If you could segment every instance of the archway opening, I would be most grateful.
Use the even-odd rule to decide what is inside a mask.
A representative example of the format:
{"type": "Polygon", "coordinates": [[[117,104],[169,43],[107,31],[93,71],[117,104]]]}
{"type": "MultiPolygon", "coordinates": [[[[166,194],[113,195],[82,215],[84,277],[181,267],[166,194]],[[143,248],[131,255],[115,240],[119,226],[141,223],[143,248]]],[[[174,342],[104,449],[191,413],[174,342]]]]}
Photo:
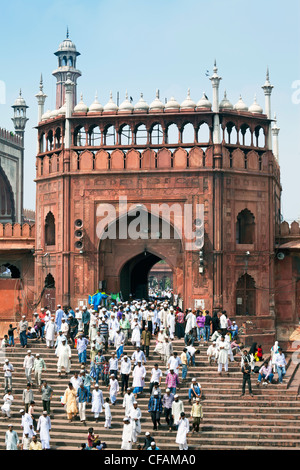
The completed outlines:
{"type": "Polygon", "coordinates": [[[253,278],[248,274],[246,273],[240,277],[237,283],[236,288],[236,315],[255,315],[256,311],[256,291],[255,282],[253,278]]]}
{"type": "Polygon", "coordinates": [[[145,251],[126,262],[121,271],[120,276],[120,289],[124,300],[133,299],[149,299],[148,280],[148,275],[152,267],[162,259],[146,250],[145,251]]]}
{"type": "Polygon", "coordinates": [[[6,263],[0,266],[0,278],[5,279],[20,279],[21,275],[20,274],[20,270],[15,266],[9,263],[6,263]]]}
{"type": "Polygon", "coordinates": [[[148,294],[149,298],[171,298],[173,290],[173,272],[171,268],[165,260],[160,260],[153,266],[149,272],[148,277],[148,294]]]}

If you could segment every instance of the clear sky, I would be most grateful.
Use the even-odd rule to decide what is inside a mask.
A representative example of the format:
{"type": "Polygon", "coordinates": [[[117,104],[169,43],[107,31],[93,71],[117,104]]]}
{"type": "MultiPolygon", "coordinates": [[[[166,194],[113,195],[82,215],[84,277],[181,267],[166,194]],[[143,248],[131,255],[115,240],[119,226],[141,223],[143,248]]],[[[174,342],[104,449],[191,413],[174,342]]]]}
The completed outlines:
{"type": "Polygon", "coordinates": [[[272,95],[272,114],[276,111],[279,128],[279,145],[282,189],[282,216],[290,222],[300,216],[300,26],[300,0],[279,1],[212,0],[50,0],[44,2],[33,0],[0,0],[1,10],[1,56],[0,79],[6,86],[6,104],[0,104],[0,127],[13,130],[11,106],[17,96],[20,87],[29,107],[25,141],[25,208],[35,209],[35,170],[37,107],[35,95],[39,89],[40,73],[44,78],[44,91],[48,96],[45,109],[55,109],[55,78],[51,75],[57,64],[57,59],[53,54],[66,35],[67,26],[81,56],[77,64],[83,75],[78,81],[78,92],[83,94],[85,103],[89,105],[93,102],[96,90],[101,104],[106,105],[111,89],[115,98],[119,90],[121,102],[127,89],[134,102],[138,101],[141,91],[148,103],[152,102],[158,87],[162,101],[172,95],[180,102],[184,101],[189,87],[193,101],[199,101],[204,90],[212,100],[211,84],[205,73],[207,69],[211,72],[215,58],[222,78],[220,89],[220,100],[226,88],[228,97],[234,105],[238,100],[240,94],[249,107],[256,92],[258,104],[264,107],[264,95],[261,86],[265,83],[266,67],[270,68],[270,80],[274,87],[272,95]]]}

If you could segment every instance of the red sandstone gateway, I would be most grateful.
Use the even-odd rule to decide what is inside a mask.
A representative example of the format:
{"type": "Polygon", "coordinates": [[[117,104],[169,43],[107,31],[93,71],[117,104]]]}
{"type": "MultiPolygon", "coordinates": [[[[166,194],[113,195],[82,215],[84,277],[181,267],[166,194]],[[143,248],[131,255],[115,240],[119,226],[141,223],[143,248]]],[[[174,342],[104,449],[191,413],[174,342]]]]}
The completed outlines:
{"type": "MultiPolygon", "coordinates": [[[[101,286],[108,293],[122,293],[123,299],[148,297],[148,272],[159,261],[164,259],[172,273],[174,294],[181,294],[184,309],[201,305],[207,310],[224,309],[231,318],[238,315],[240,325],[250,318],[257,338],[266,345],[274,342],[276,312],[280,340],[286,341],[297,322],[296,302],[300,303],[299,289],[287,297],[276,289],[282,285],[281,277],[293,282],[295,274],[292,255],[277,259],[280,231],[280,171],[278,161],[278,128],[271,120],[271,86],[268,72],[263,89],[265,96],[265,113],[255,100],[248,108],[241,97],[233,107],[226,95],[219,103],[220,78],[216,64],[210,79],[212,87],[212,103],[205,94],[197,101],[193,101],[189,91],[186,99],[180,105],[173,96],[164,105],[158,93],[149,106],[143,97],[134,105],[127,95],[121,104],[115,103],[112,94],[106,105],[102,106],[97,97],[89,108],[82,97],[78,104],[76,97],[77,80],[81,74],[75,66],[79,52],[68,36],[56,52],[59,67],[53,74],[57,79],[57,101],[55,110],[44,112],[45,96],[42,83],[38,95],[39,121],[37,126],[39,150],[36,159],[36,179],[35,296],[38,300],[42,294],[42,305],[70,305],[74,308],[82,303],[101,286]],[[115,207],[115,218],[108,221],[107,226],[118,234],[123,218],[118,205],[120,197],[126,197],[129,204],[136,209],[137,217],[141,204],[153,218],[148,227],[148,234],[154,219],[157,225],[156,237],[149,237],[144,233],[138,238],[109,238],[97,235],[97,209],[100,203],[115,207]],[[188,204],[193,208],[193,231],[204,233],[204,242],[197,251],[189,249],[185,235],[177,236],[183,223],[184,206],[188,204]],[[161,226],[166,223],[163,211],[151,214],[152,204],[179,205],[180,214],[169,212],[170,238],[161,238],[161,226]],[[196,218],[196,205],[204,206],[203,221],[196,218]],[[287,329],[284,333],[280,325],[284,321],[287,329]]],[[[128,214],[127,225],[134,221],[134,215],[128,214]]],[[[299,241],[299,225],[296,236],[299,241]]],[[[282,254],[287,253],[283,245],[282,254]]]]}

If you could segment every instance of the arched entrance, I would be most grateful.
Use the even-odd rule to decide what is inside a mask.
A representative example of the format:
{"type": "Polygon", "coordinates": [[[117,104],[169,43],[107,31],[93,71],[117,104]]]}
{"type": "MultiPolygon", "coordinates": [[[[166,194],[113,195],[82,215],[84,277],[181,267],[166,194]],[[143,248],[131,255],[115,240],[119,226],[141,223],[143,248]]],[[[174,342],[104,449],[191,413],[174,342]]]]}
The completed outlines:
{"type": "MultiPolygon", "coordinates": [[[[130,295],[134,298],[148,298],[148,276],[152,267],[164,259],[172,271],[173,286],[175,291],[183,292],[184,288],[183,284],[184,256],[181,239],[177,235],[174,227],[170,224],[170,236],[165,238],[161,236],[162,231],[161,226],[166,223],[162,219],[151,214],[146,237],[144,229],[140,238],[135,239],[128,237],[118,238],[120,219],[116,219],[109,227],[112,233],[117,234],[115,239],[103,237],[100,241],[99,248],[99,279],[108,294],[115,293],[121,293],[124,300],[129,299],[130,295]],[[155,237],[151,237],[151,223],[160,228],[155,233],[155,237]]],[[[128,228],[133,219],[130,215],[127,220],[128,228]]]]}
{"type": "Polygon", "coordinates": [[[127,261],[123,267],[120,274],[120,289],[124,300],[128,300],[132,295],[132,298],[143,299],[148,298],[148,274],[151,269],[160,259],[159,257],[151,253],[144,251],[133,258],[127,261]]]}
{"type": "Polygon", "coordinates": [[[44,290],[42,302],[42,305],[45,309],[46,307],[53,313],[54,313],[56,309],[56,295],[55,282],[54,278],[50,272],[46,277],[45,280],[44,290]]]}

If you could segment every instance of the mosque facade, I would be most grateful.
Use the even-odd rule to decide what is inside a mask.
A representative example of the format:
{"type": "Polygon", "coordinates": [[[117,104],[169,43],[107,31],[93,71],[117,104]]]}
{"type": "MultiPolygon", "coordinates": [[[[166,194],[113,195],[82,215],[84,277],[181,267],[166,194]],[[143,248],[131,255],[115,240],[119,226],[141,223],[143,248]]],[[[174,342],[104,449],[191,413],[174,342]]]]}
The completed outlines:
{"type": "Polygon", "coordinates": [[[194,100],[189,89],[186,98],[181,104],[173,96],[163,102],[157,89],[151,104],[146,103],[143,93],[135,104],[127,92],[121,103],[113,99],[113,92],[106,103],[97,96],[92,104],[86,105],[83,95],[77,101],[77,80],[82,76],[77,67],[79,53],[68,35],[55,53],[58,63],[53,75],[56,79],[56,110],[45,110],[46,97],[41,79],[38,97],[38,150],[36,158],[36,215],[34,261],[35,296],[42,306],[59,304],[77,306],[86,304],[88,295],[100,290],[109,293],[121,293],[124,299],[147,297],[148,274],[157,262],[164,259],[172,273],[174,295],[183,298],[183,308],[225,309],[231,317],[237,316],[271,344],[279,327],[285,341],[298,323],[299,307],[298,271],[299,227],[283,226],[281,218],[281,192],[277,120],[271,114],[271,97],[273,89],[268,72],[262,88],[265,99],[264,110],[255,97],[251,107],[246,105],[241,96],[237,103],[231,103],[225,90],[223,99],[219,98],[221,78],[216,63],[210,78],[211,100],[205,93],[194,100]],[[291,296],[287,299],[282,296],[285,282],[293,284],[291,296]]]}

